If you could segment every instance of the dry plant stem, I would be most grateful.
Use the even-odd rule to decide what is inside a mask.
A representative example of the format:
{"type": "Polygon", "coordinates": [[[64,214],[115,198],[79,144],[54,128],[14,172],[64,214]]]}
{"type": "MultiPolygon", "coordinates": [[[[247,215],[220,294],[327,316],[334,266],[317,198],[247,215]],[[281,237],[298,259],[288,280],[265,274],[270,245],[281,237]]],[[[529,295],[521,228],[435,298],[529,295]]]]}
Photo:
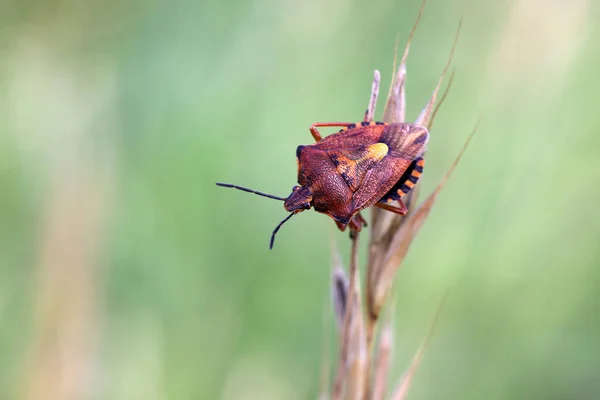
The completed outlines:
{"type": "MultiPolygon", "coordinates": [[[[393,240],[398,245],[400,231],[404,235],[411,233],[401,229],[415,210],[416,202],[420,188],[420,181],[406,197],[405,202],[410,211],[405,218],[374,211],[372,215],[372,234],[369,249],[369,262],[367,270],[367,305],[369,313],[369,318],[367,322],[367,341],[369,345],[372,340],[379,311],[385,304],[375,304],[375,298],[383,302],[386,296],[380,297],[382,292],[389,291],[390,282],[384,282],[385,278],[392,279],[384,270],[389,261],[391,251],[395,251],[404,256],[412,239],[411,235],[400,248],[395,247],[393,240]],[[389,234],[394,231],[397,234],[389,234]]],[[[429,101],[417,119],[416,124],[428,126],[431,120],[432,113],[436,104],[437,95],[451,62],[456,46],[462,24],[462,20],[458,27],[449,57],[432,95],[429,101]]],[[[392,96],[388,100],[385,113],[388,118],[393,118],[404,115],[405,104],[400,97],[400,93],[393,89],[392,96]]],[[[404,80],[406,75],[401,72],[405,61],[403,57],[397,80],[393,85],[403,90],[403,82],[398,82],[398,79],[404,80]]],[[[410,44],[410,38],[405,51],[406,57],[410,44]]],[[[395,258],[399,265],[403,259],[395,258]]]]}
{"type": "Polygon", "coordinates": [[[374,118],[379,91],[380,83],[380,73],[378,70],[374,70],[374,78],[372,83],[372,87],[370,99],[366,115],[368,117],[367,121],[373,120],[374,118]]]}
{"type": "Polygon", "coordinates": [[[412,40],[420,21],[424,8],[426,4],[426,0],[423,0],[421,4],[417,18],[411,30],[397,73],[395,69],[397,52],[397,45],[398,41],[396,41],[396,46],[394,54],[393,71],[393,76],[395,76],[390,86],[383,121],[390,123],[403,122],[405,121],[406,105],[405,82],[406,78],[406,63],[412,40]]]}
{"type": "MultiPolygon", "coordinates": [[[[340,352],[337,372],[333,388],[332,399],[340,399],[344,393],[344,383],[348,382],[346,394],[356,396],[355,399],[361,399],[368,383],[368,360],[366,342],[364,336],[363,317],[360,305],[360,298],[358,281],[358,246],[359,232],[353,232],[352,239],[352,249],[350,271],[350,282],[346,279],[333,239],[332,243],[332,263],[333,301],[337,317],[342,320],[340,324],[341,328],[340,339],[340,352]],[[360,352],[350,366],[349,354],[352,329],[359,331],[359,337],[355,344],[354,351],[360,352]],[[360,327],[355,325],[360,320],[360,327]]],[[[380,79],[380,72],[375,69],[370,99],[365,116],[365,120],[373,120],[379,91],[380,79]]]]}
{"type": "MultiPolygon", "coordinates": [[[[373,340],[375,333],[377,319],[372,316],[371,312],[372,307],[368,304],[368,300],[371,296],[372,289],[371,284],[372,280],[370,275],[374,273],[374,266],[379,265],[381,261],[379,257],[384,254],[383,250],[385,245],[381,242],[383,238],[382,234],[387,231],[391,222],[402,219],[389,213],[373,208],[371,212],[371,236],[369,246],[369,262],[367,266],[367,304],[366,333],[367,348],[369,352],[368,362],[371,362],[373,355],[373,340]]],[[[398,72],[391,84],[384,112],[383,121],[389,123],[404,122],[406,119],[406,63],[411,43],[420,21],[427,0],[423,0],[416,20],[412,28],[406,44],[398,72]]],[[[394,51],[394,60],[393,67],[395,72],[398,49],[398,40],[396,40],[396,45],[394,51]]],[[[367,375],[366,382],[367,394],[372,392],[370,376],[367,375]]]]}
{"type": "Polygon", "coordinates": [[[448,296],[449,292],[446,292],[439,303],[433,320],[430,325],[426,336],[414,356],[408,369],[401,378],[399,383],[390,400],[401,400],[405,399],[411,386],[413,379],[422,359],[424,351],[430,341],[448,296]]]}
{"type": "MultiPolygon", "coordinates": [[[[420,21],[427,0],[423,0],[416,20],[411,30],[397,73],[395,71],[397,51],[397,44],[394,53],[394,78],[390,86],[384,112],[383,122],[389,123],[406,122],[406,91],[405,87],[406,77],[406,64],[412,40],[420,21]]],[[[369,261],[367,269],[367,298],[369,298],[371,275],[380,264],[384,252],[380,250],[387,247],[387,233],[392,229],[391,224],[399,225],[404,218],[392,214],[381,209],[373,208],[371,212],[371,236],[369,248],[369,261]]],[[[416,187],[410,192],[405,203],[410,212],[416,202],[420,185],[418,182],[416,187]]],[[[367,341],[369,348],[373,338],[374,330],[374,319],[370,317],[367,320],[367,341]]]]}
{"type": "Polygon", "coordinates": [[[387,98],[388,99],[390,98],[392,94],[392,90],[394,86],[394,78],[396,73],[397,59],[398,48],[400,35],[399,32],[396,37],[396,39],[394,49],[393,63],[392,67],[392,71],[390,75],[392,77],[392,81],[389,88],[387,98]]]}
{"type": "Polygon", "coordinates": [[[345,312],[348,302],[349,280],[342,267],[338,264],[335,268],[332,274],[332,295],[337,324],[339,329],[343,329],[345,312]]]}
{"type": "MultiPolygon", "coordinates": [[[[367,373],[367,352],[364,328],[364,320],[361,303],[361,298],[359,278],[357,276],[355,280],[354,294],[353,296],[354,300],[350,326],[349,328],[347,360],[346,390],[345,397],[348,400],[362,400],[365,393],[367,373]]],[[[358,268],[354,271],[358,275],[358,268]]]]}
{"type": "Polygon", "coordinates": [[[36,308],[35,331],[25,372],[23,392],[16,397],[29,400],[54,399],[74,400],[85,398],[88,389],[86,385],[94,355],[96,338],[99,288],[97,284],[100,280],[97,256],[102,244],[103,221],[110,202],[111,187],[110,170],[100,172],[80,158],[70,172],[49,169],[53,184],[46,203],[39,250],[39,261],[35,302],[36,308]]]}
{"type": "Polygon", "coordinates": [[[374,368],[373,382],[371,394],[371,400],[383,400],[386,392],[387,376],[390,363],[390,358],[393,342],[393,328],[389,320],[382,329],[379,340],[379,345],[377,362],[375,363],[374,368]]]}
{"type": "Polygon", "coordinates": [[[371,95],[370,100],[365,117],[365,121],[370,121],[374,120],[375,110],[379,91],[380,79],[380,73],[378,70],[374,70],[374,79],[373,79],[371,95]]]}
{"type": "Polygon", "coordinates": [[[410,33],[400,65],[398,73],[400,79],[398,79],[400,86],[398,89],[400,104],[399,110],[400,112],[399,117],[397,122],[402,122],[406,121],[406,92],[405,88],[406,80],[406,64],[409,51],[411,43],[423,13],[426,4],[426,0],[423,0],[421,4],[417,18],[410,33]]]}
{"type": "MultiPolygon", "coordinates": [[[[380,74],[378,70],[375,70],[370,99],[369,105],[367,111],[367,122],[374,119],[376,105],[378,97],[380,84],[380,74]]],[[[371,358],[370,356],[372,352],[371,347],[372,339],[371,341],[370,337],[372,333],[367,325],[367,331],[365,341],[366,339],[366,350],[368,354],[365,361],[365,365],[364,388],[365,388],[364,392],[366,397],[370,392],[370,374],[369,376],[371,358]]]]}
{"type": "Polygon", "coordinates": [[[329,360],[330,352],[330,336],[328,320],[329,320],[330,314],[326,306],[323,311],[323,325],[325,328],[323,344],[323,356],[321,368],[321,376],[320,393],[318,399],[321,400],[325,400],[329,398],[329,380],[330,358],[329,360]]]}
{"type": "MultiPolygon", "coordinates": [[[[345,274],[338,248],[335,239],[333,231],[330,226],[330,237],[331,265],[331,291],[332,301],[338,329],[341,332],[343,328],[346,306],[348,295],[349,279],[345,274]]],[[[324,347],[326,352],[322,361],[321,370],[321,387],[319,400],[326,400],[330,398],[329,393],[329,370],[330,366],[329,355],[329,342],[330,338],[327,320],[325,318],[324,347]]]]}
{"type": "Polygon", "coordinates": [[[444,68],[439,78],[435,89],[428,103],[416,120],[415,123],[422,126],[428,126],[434,106],[436,102],[438,92],[449,67],[451,64],[452,60],[458,40],[462,24],[462,19],[461,19],[458,26],[455,36],[450,55],[444,68]]]}
{"type": "Polygon", "coordinates": [[[417,18],[409,35],[409,37],[407,41],[407,45],[401,61],[401,65],[403,64],[405,65],[407,60],[410,44],[411,43],[421,18],[426,4],[426,0],[423,0],[421,4],[417,18]]]}
{"type": "Polygon", "coordinates": [[[351,320],[348,333],[347,364],[348,372],[346,380],[347,384],[346,394],[345,398],[349,400],[362,400],[365,391],[368,374],[368,361],[366,343],[364,329],[364,320],[362,308],[362,301],[358,271],[358,242],[355,249],[353,242],[352,262],[356,267],[351,271],[355,275],[354,284],[351,290],[353,294],[352,299],[353,297],[351,320]]]}
{"type": "Polygon", "coordinates": [[[358,263],[359,232],[354,232],[352,239],[352,243],[350,269],[350,281],[347,301],[344,315],[343,328],[340,335],[340,350],[336,376],[333,387],[332,400],[342,399],[344,383],[346,377],[347,367],[349,330],[354,309],[353,304],[361,299],[355,299],[355,290],[352,289],[356,286],[358,263]]]}
{"type": "MultiPolygon", "coordinates": [[[[431,195],[417,208],[416,203],[419,192],[419,182],[403,200],[410,212],[402,217],[373,208],[371,214],[369,254],[366,289],[367,315],[363,316],[358,270],[358,232],[351,232],[352,246],[349,282],[345,276],[339,257],[332,257],[332,278],[335,308],[341,330],[340,335],[340,349],[337,370],[333,384],[331,399],[382,400],[386,394],[386,384],[393,338],[391,324],[388,320],[381,333],[379,345],[375,350],[374,340],[382,309],[387,304],[392,288],[393,279],[407,252],[412,241],[427,218],[438,195],[460,159],[473,134],[474,130],[454,163],[431,195]]],[[[412,29],[395,77],[390,87],[382,121],[388,123],[405,122],[406,110],[405,84],[406,80],[406,63],[412,39],[420,21],[426,1],[423,0],[417,19],[412,29]]],[[[438,103],[438,93],[451,63],[461,27],[462,20],[458,27],[449,57],[430,99],[420,114],[415,124],[430,128],[441,105],[446,98],[454,77],[454,71],[438,103]]],[[[436,322],[430,326],[430,332],[417,352],[409,369],[399,384],[396,394],[400,400],[405,396],[422,357],[423,351],[436,322]]],[[[364,117],[365,121],[374,120],[376,103],[379,91],[380,75],[376,69],[374,76],[369,104],[364,117]]],[[[394,71],[397,59],[397,42],[394,57],[394,71]]]]}
{"type": "Polygon", "coordinates": [[[432,127],[436,116],[441,106],[444,102],[448,94],[453,82],[455,74],[455,69],[452,70],[448,83],[438,103],[436,104],[427,127],[427,128],[430,132],[432,127]]]}
{"type": "Polygon", "coordinates": [[[372,293],[373,297],[368,300],[368,305],[373,308],[370,314],[377,316],[384,305],[391,290],[393,279],[402,261],[406,255],[414,237],[417,235],[421,227],[427,218],[439,194],[445,185],[464,153],[477,129],[479,122],[478,122],[462,148],[459,154],[441,181],[437,186],[432,194],[412,213],[407,217],[399,230],[395,232],[391,240],[388,250],[384,256],[384,260],[372,293]]]}
{"type": "Polygon", "coordinates": [[[333,306],[337,323],[338,329],[342,330],[348,296],[349,284],[349,279],[344,270],[341,258],[339,253],[332,230],[330,228],[331,267],[332,267],[331,274],[332,285],[331,289],[333,306]]]}

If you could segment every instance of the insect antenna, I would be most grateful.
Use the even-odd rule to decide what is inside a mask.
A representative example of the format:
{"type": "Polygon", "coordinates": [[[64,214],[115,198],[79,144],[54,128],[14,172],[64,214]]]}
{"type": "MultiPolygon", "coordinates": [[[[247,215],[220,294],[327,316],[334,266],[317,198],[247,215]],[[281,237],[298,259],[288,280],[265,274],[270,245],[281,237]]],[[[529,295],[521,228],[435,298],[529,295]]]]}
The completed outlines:
{"type": "Polygon", "coordinates": [[[284,201],[287,199],[280,197],[261,192],[257,191],[247,188],[231,184],[225,183],[216,183],[217,186],[228,188],[232,188],[251,193],[259,195],[265,197],[277,200],[284,201]]]}
{"type": "Polygon", "coordinates": [[[289,215],[277,225],[273,232],[270,240],[270,244],[269,248],[272,249],[273,247],[274,242],[276,233],[278,232],[282,225],[290,219],[295,213],[290,213],[290,215],[289,215]]]}

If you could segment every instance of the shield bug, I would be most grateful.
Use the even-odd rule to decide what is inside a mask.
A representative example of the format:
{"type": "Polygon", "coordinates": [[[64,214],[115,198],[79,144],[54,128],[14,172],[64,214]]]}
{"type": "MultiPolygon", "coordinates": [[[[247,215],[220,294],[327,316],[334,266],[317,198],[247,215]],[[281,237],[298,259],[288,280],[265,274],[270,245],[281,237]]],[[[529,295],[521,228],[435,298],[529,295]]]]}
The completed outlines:
{"type": "Polygon", "coordinates": [[[349,224],[352,230],[360,231],[365,222],[359,213],[367,207],[375,206],[402,215],[407,214],[407,209],[401,200],[416,184],[423,170],[424,162],[422,157],[428,138],[428,130],[423,126],[406,123],[389,124],[372,121],[364,121],[357,123],[315,123],[309,129],[316,143],[298,146],[296,153],[298,168],[298,185],[293,187],[292,193],[286,198],[275,196],[232,184],[216,183],[220,186],[237,189],[285,202],[283,207],[291,214],[278,224],[271,236],[270,247],[272,249],[275,236],[281,226],[295,214],[312,208],[333,218],[340,230],[344,231],[349,224]],[[340,131],[323,138],[317,127],[343,127],[340,131]],[[396,200],[400,206],[391,205],[396,200]]]}

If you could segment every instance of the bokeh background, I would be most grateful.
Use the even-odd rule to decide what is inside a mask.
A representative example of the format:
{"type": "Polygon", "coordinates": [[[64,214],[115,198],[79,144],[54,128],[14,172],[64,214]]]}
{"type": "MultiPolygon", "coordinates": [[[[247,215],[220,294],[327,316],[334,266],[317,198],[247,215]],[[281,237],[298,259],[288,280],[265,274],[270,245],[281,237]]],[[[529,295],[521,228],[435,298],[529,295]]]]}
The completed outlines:
{"type": "MultiPolygon", "coordinates": [[[[0,9],[0,399],[311,399],[318,394],[324,335],[336,333],[330,313],[330,234],[334,235],[347,263],[348,235],[334,231],[331,219],[311,211],[292,219],[280,232],[273,251],[267,250],[271,230],[286,215],[279,202],[215,187],[214,181],[232,182],[286,197],[296,180],[295,147],[312,142],[307,127],[315,121],[360,120],[368,101],[373,69],[382,70],[382,98],[387,94],[397,33],[402,48],[419,9],[419,1],[395,0],[105,1],[3,0],[0,9]]],[[[430,192],[450,165],[480,115],[480,129],[407,257],[396,282],[395,377],[402,373],[424,335],[443,292],[452,290],[411,392],[412,399],[597,399],[600,395],[600,229],[600,117],[598,113],[600,46],[600,7],[596,0],[553,1],[531,0],[492,1],[430,0],[414,40],[408,64],[408,117],[413,120],[427,100],[446,61],[460,17],[465,21],[455,57],[456,75],[453,88],[432,130],[422,194],[430,192]]]]}

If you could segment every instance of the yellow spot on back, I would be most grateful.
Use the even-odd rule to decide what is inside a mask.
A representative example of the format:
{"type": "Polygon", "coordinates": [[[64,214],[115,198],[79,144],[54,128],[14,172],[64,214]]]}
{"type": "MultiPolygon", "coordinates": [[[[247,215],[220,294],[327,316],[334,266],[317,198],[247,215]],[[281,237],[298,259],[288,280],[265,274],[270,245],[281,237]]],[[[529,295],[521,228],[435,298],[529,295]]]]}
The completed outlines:
{"type": "Polygon", "coordinates": [[[397,192],[400,197],[401,195],[401,197],[405,195],[405,193],[400,189],[398,189],[397,192]]]}
{"type": "Polygon", "coordinates": [[[407,187],[408,186],[410,188],[411,188],[415,186],[415,183],[414,183],[409,180],[408,179],[405,183],[407,187]]]}
{"type": "Polygon", "coordinates": [[[389,150],[388,146],[384,143],[376,143],[368,146],[366,155],[362,158],[368,158],[372,159],[376,161],[380,161],[382,159],[387,155],[389,150]]]}

